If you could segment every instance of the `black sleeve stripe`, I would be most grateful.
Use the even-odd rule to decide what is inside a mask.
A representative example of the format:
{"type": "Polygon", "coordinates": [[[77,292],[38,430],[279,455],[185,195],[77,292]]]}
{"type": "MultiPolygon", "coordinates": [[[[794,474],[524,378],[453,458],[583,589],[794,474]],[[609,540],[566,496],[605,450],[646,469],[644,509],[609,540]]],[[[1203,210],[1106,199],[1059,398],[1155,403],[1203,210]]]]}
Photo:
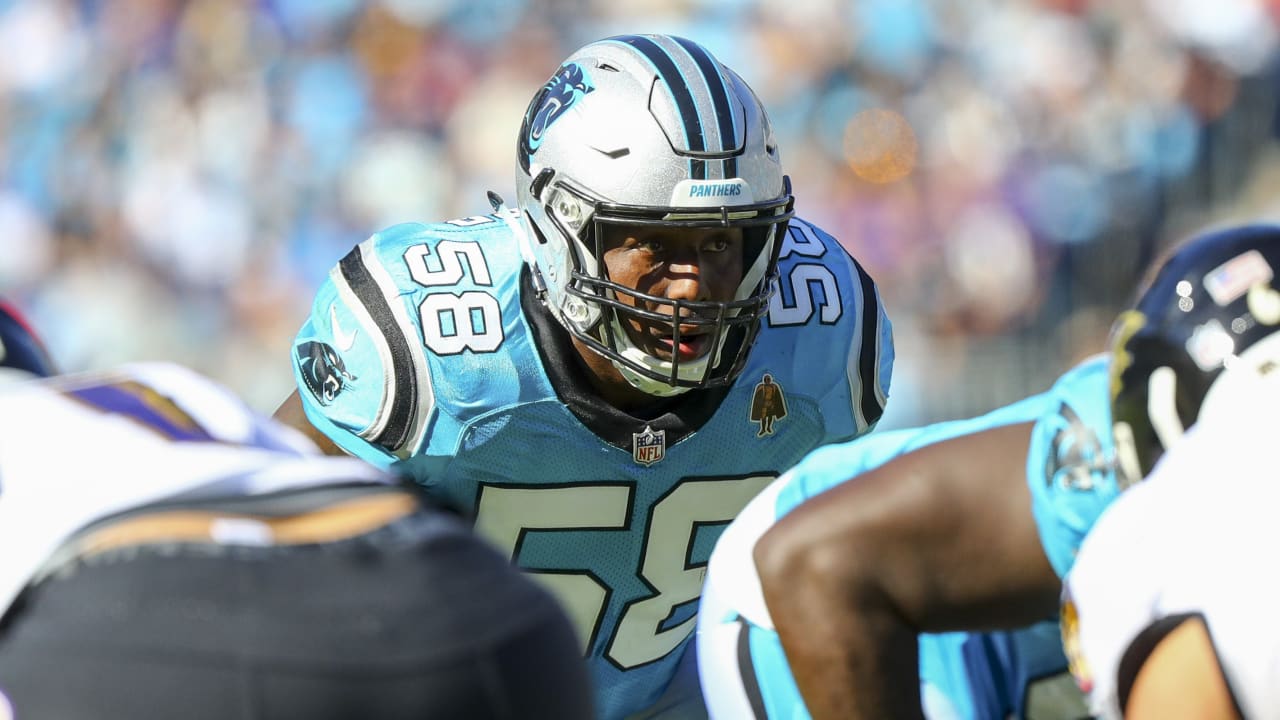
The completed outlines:
{"type": "MultiPolygon", "coordinates": [[[[1157,646],[1174,630],[1190,619],[1198,619],[1209,633],[1216,657],[1217,653],[1217,644],[1212,642],[1212,634],[1207,621],[1201,612],[1189,612],[1166,616],[1154,621],[1135,636],[1121,657],[1117,670],[1117,694],[1119,707],[1122,713],[1127,712],[1127,705],[1136,677],[1157,646]]],[[[1245,718],[1242,708],[1227,676],[1221,658],[1217,657],[1217,665],[1228,691],[1237,717],[1245,718]]]]}
{"type": "Polygon", "coordinates": [[[740,676],[745,693],[752,710],[754,720],[763,720],[768,717],[764,703],[762,693],[758,683],[750,649],[750,626],[740,617],[735,621],[739,626],[739,632],[737,648],[738,664],[740,676]]]}
{"type": "Polygon", "coordinates": [[[863,309],[861,326],[862,330],[861,346],[859,352],[859,370],[861,382],[861,395],[859,399],[862,415],[868,426],[878,422],[884,411],[884,405],[879,396],[879,355],[880,321],[879,300],[873,279],[850,254],[849,258],[857,272],[860,284],[863,309]]]}
{"type": "Polygon", "coordinates": [[[386,386],[390,395],[391,409],[385,428],[369,440],[393,453],[401,448],[406,442],[415,418],[418,398],[418,379],[414,369],[410,345],[379,286],[364,263],[361,247],[356,247],[339,262],[339,269],[344,279],[379,329],[387,344],[392,362],[386,386]]]}

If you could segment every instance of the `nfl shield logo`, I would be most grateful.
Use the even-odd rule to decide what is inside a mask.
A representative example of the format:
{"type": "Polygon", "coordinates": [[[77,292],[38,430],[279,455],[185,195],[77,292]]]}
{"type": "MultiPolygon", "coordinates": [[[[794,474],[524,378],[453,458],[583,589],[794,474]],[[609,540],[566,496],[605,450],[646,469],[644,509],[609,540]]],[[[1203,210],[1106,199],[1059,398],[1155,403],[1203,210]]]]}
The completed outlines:
{"type": "Polygon", "coordinates": [[[635,462],[647,467],[665,458],[665,430],[654,431],[651,427],[647,426],[642,433],[633,433],[633,458],[635,462]]]}

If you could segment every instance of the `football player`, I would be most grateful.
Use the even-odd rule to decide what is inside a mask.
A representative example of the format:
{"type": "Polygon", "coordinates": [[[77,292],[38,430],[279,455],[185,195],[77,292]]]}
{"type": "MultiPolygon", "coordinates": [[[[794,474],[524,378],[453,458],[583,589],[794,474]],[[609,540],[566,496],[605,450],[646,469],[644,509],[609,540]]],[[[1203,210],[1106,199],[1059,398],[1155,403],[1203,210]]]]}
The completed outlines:
{"type": "Polygon", "coordinates": [[[1043,626],[1057,608],[1061,582],[1097,517],[1194,420],[1221,353],[1280,313],[1267,254],[1280,237],[1274,228],[1252,226],[1205,233],[1170,256],[1134,307],[1117,321],[1115,355],[1090,358],[1066,374],[1050,391],[975,420],[891,433],[819,450],[777,481],[725,533],[710,562],[699,636],[709,701],[732,709],[725,717],[921,717],[1006,717],[1084,711],[1065,689],[1056,635],[1043,626]],[[1147,342],[1152,325],[1141,318],[1213,316],[1220,304],[1247,302],[1246,290],[1254,294],[1254,310],[1186,326],[1182,341],[1203,367],[1186,378],[1134,361],[1133,344],[1147,342]],[[1110,400],[1113,389],[1127,388],[1136,400],[1116,403],[1118,423],[1113,434],[1110,400]],[[1024,628],[1010,634],[922,636],[931,632],[1024,628]],[[1130,419],[1137,412],[1154,413],[1149,423],[1130,419]]]}
{"type": "MultiPolygon", "coordinates": [[[[570,622],[550,594],[520,573],[452,513],[424,501],[419,490],[354,459],[325,457],[298,432],[254,414],[220,387],[178,366],[152,363],[104,373],[10,383],[0,389],[0,649],[0,716],[34,720],[195,719],[592,718],[589,681],[570,622]]],[[[40,344],[0,306],[0,343],[9,350],[40,344]]],[[[12,352],[5,355],[6,366],[33,374],[48,370],[46,362],[12,352]]]]}
{"type": "Polygon", "coordinates": [[[1280,629],[1272,606],[1280,586],[1277,574],[1267,571],[1279,539],[1274,516],[1280,494],[1272,477],[1271,451],[1280,390],[1280,227],[1254,227],[1234,234],[1232,242],[1187,247],[1156,281],[1163,292],[1124,317],[1117,327],[1113,412],[1119,457],[1146,479],[1109,507],[1085,541],[1067,581],[1062,616],[1063,635],[1078,680],[1091,694],[1091,711],[1105,718],[1259,718],[1280,716],[1280,629]]]}
{"type": "Polygon", "coordinates": [[[531,99],[516,145],[517,205],[450,222],[400,225],[378,232],[340,261],[320,290],[294,345],[297,390],[277,415],[351,454],[411,474],[430,494],[466,508],[480,530],[557,593],[575,620],[596,684],[600,717],[616,720],[641,712],[702,713],[694,658],[688,654],[706,559],[723,526],[777,475],[820,444],[847,440],[870,430],[884,411],[893,354],[890,326],[872,280],[830,235],[793,215],[793,197],[765,111],[744,80],[695,42],[673,36],[625,35],[592,42],[571,55],[531,99]]]}
{"type": "Polygon", "coordinates": [[[55,374],[57,369],[43,342],[34,331],[26,318],[16,306],[0,297],[0,383],[12,380],[21,380],[34,376],[43,377],[55,374]]]}
{"type": "MultiPolygon", "coordinates": [[[[1106,414],[1107,357],[1096,355],[1067,373],[1049,390],[977,418],[885,432],[816,450],[754,499],[722,536],[712,556],[700,610],[697,641],[704,690],[713,719],[747,719],[824,717],[818,703],[805,702],[779,638],[778,602],[761,593],[765,570],[752,558],[762,536],[797,513],[811,513],[821,505],[827,528],[804,526],[821,557],[808,557],[804,581],[817,587],[792,586],[778,592],[803,599],[811,593],[840,591],[826,584],[858,567],[897,562],[924,563],[896,545],[933,534],[986,546],[992,559],[1011,554],[1003,544],[1003,532],[1034,533],[1028,484],[1043,486],[1039,505],[1049,508],[1055,495],[1060,507],[1078,507],[1059,523],[1045,525],[1046,541],[1066,552],[1081,530],[1073,521],[1108,493],[1106,414]],[[891,502],[889,490],[927,494],[933,481],[955,515],[939,510],[924,529],[871,546],[847,545],[840,533],[849,526],[836,515],[884,511],[885,505],[843,508],[840,499],[850,485],[881,481],[887,488],[865,502],[891,502]],[[1023,485],[991,493],[987,502],[1008,504],[1022,513],[1023,527],[963,527],[969,501],[933,478],[963,474],[962,450],[981,457],[978,467],[1017,477],[1023,485]],[[832,573],[831,581],[809,579],[807,572],[832,573]],[[1012,463],[996,453],[1014,454],[1012,463]]],[[[917,646],[895,658],[894,670],[910,671],[910,687],[899,689],[882,717],[910,717],[923,709],[928,718],[1074,718],[1085,714],[1084,700],[1070,678],[1050,603],[1013,611],[1010,627],[1031,626],[1006,632],[920,634],[917,646]]],[[[850,627],[839,595],[826,604],[832,615],[810,614],[800,633],[833,637],[850,627]]],[[[1051,573],[1036,542],[1037,562],[1019,567],[1024,571],[1051,573]]],[[[957,581],[943,573],[926,581],[940,585],[957,581]]],[[[842,648],[827,648],[833,662],[842,648]]],[[[878,571],[891,575],[895,569],[884,564],[878,571]]],[[[872,671],[859,667],[850,674],[872,671]]]]}

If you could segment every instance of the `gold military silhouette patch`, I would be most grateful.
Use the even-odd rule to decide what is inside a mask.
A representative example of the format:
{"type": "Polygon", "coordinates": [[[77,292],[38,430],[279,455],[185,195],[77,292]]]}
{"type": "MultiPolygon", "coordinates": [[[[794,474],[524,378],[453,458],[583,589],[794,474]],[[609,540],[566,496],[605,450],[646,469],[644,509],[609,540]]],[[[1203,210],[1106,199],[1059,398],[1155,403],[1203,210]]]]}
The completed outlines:
{"type": "Polygon", "coordinates": [[[773,434],[775,422],[784,418],[787,414],[787,406],[782,386],[774,381],[772,375],[766,372],[755,388],[750,408],[750,420],[759,424],[757,438],[773,434]]]}

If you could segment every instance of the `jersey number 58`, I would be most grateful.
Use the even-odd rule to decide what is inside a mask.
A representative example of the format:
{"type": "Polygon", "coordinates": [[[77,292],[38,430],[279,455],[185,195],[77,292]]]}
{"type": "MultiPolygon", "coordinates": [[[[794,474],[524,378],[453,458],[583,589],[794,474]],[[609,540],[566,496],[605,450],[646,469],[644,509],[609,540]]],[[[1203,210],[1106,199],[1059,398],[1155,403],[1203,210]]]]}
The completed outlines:
{"type": "MultiPolygon", "coordinates": [[[[676,648],[693,630],[696,616],[671,624],[677,610],[700,597],[706,562],[690,561],[699,526],[727,523],[774,478],[770,476],[684,478],[650,507],[642,538],[637,574],[652,593],[630,601],[622,609],[605,648],[605,657],[621,669],[630,669],[662,658],[676,648]]],[[[477,531],[508,551],[519,564],[521,547],[530,532],[600,531],[636,532],[629,527],[635,488],[633,482],[559,486],[483,485],[477,512],[477,531]]],[[[571,616],[587,649],[595,644],[613,591],[588,567],[578,570],[526,569],[555,593],[571,616]]]]}

